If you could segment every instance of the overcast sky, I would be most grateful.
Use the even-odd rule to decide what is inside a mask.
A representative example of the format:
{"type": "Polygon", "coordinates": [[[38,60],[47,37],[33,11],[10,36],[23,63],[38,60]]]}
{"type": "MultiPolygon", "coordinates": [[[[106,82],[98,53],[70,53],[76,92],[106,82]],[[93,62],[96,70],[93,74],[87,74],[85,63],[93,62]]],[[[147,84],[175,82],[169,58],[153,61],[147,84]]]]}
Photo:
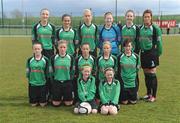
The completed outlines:
{"type": "MultiPolygon", "coordinates": [[[[50,9],[52,15],[61,15],[65,13],[71,13],[74,15],[82,15],[82,13],[83,9],[88,8],[92,8],[93,11],[95,15],[103,15],[103,13],[107,11],[111,11],[115,14],[115,2],[116,0],[3,0],[4,6],[4,12],[10,12],[16,9],[29,13],[33,15],[38,15],[41,8],[46,8],[50,9]]],[[[118,15],[124,15],[124,12],[129,9],[133,9],[135,12],[140,14],[141,15],[144,10],[148,8],[152,10],[154,14],[158,14],[159,10],[159,2],[160,4],[160,11],[162,11],[162,14],[179,14],[180,16],[180,0],[117,0],[117,6],[118,15]]]]}

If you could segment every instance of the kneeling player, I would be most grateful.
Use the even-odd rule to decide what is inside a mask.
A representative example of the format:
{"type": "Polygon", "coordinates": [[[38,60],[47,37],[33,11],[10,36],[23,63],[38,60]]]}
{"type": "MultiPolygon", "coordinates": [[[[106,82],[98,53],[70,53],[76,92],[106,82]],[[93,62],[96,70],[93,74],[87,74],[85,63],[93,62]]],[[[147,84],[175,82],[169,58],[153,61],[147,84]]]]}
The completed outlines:
{"type": "Polygon", "coordinates": [[[73,57],[66,53],[67,47],[67,42],[63,40],[60,40],[58,43],[58,47],[59,53],[52,57],[51,61],[53,72],[53,79],[54,81],[52,83],[52,103],[53,106],[60,106],[61,103],[64,102],[64,104],[68,106],[73,104],[73,86],[72,82],[73,64],[73,57]]]}
{"type": "MultiPolygon", "coordinates": [[[[78,87],[78,95],[79,101],[76,105],[74,109],[74,113],[84,113],[82,112],[81,112],[80,108],[82,108],[81,105],[83,102],[87,102],[91,105],[91,109],[89,109],[90,110],[92,110],[87,112],[91,113],[90,112],[94,114],[98,113],[97,112],[97,107],[94,97],[95,99],[96,87],[95,82],[95,78],[91,75],[92,67],[89,65],[84,65],[82,68],[82,78],[80,75],[77,81],[78,87]]],[[[88,107],[84,106],[85,109],[86,107],[88,111],[88,109],[88,107]]]]}
{"type": "Polygon", "coordinates": [[[106,79],[100,82],[99,88],[100,102],[101,102],[100,111],[101,114],[105,114],[105,115],[107,114],[114,115],[118,113],[118,104],[120,92],[120,84],[118,80],[114,79],[114,69],[112,68],[106,68],[104,72],[106,79]]]}
{"type": "Polygon", "coordinates": [[[29,86],[29,101],[32,107],[33,106],[37,106],[39,104],[43,107],[47,104],[46,93],[46,84],[47,76],[49,72],[49,61],[46,57],[42,55],[42,44],[39,42],[34,42],[33,47],[33,53],[34,55],[27,60],[26,69],[26,77],[28,78],[29,86]]]}
{"type": "Polygon", "coordinates": [[[135,104],[137,99],[137,86],[136,82],[138,70],[139,70],[140,62],[138,55],[133,52],[132,51],[132,44],[131,40],[128,39],[124,41],[123,46],[125,51],[118,57],[118,71],[119,79],[121,83],[122,93],[121,92],[120,102],[123,104],[129,104],[127,103],[135,104]]]}

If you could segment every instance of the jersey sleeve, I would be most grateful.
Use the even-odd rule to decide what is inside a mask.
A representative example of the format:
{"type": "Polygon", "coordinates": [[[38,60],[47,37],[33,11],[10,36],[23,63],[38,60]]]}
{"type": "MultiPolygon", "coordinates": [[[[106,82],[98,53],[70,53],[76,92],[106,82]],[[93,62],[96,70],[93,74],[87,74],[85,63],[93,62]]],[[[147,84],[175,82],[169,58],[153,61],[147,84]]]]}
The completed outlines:
{"type": "Polygon", "coordinates": [[[85,95],[83,89],[83,85],[81,85],[80,80],[80,79],[79,77],[77,83],[78,81],[77,85],[78,83],[78,96],[81,101],[86,101],[85,95]]]}
{"type": "Polygon", "coordinates": [[[120,45],[122,40],[122,36],[121,31],[119,27],[120,26],[115,25],[115,28],[117,32],[118,37],[117,41],[118,39],[118,45],[120,45]]]}
{"type": "Polygon", "coordinates": [[[158,55],[160,56],[162,53],[162,37],[161,30],[158,26],[157,28],[157,45],[158,55]]]}
{"type": "Polygon", "coordinates": [[[32,37],[32,45],[36,40],[37,42],[37,32],[36,28],[37,24],[34,24],[32,27],[32,31],[31,29],[32,33],[31,31],[32,37]]]}
{"type": "Polygon", "coordinates": [[[107,99],[105,97],[104,93],[103,89],[104,91],[103,86],[103,82],[101,81],[99,86],[99,90],[100,100],[102,104],[104,104],[109,103],[107,99]]]}
{"type": "Polygon", "coordinates": [[[90,101],[94,99],[96,91],[95,79],[96,78],[92,77],[91,85],[86,99],[88,100],[86,101],[90,101]]]}
{"type": "Polygon", "coordinates": [[[26,79],[27,77],[29,81],[30,74],[30,70],[29,61],[31,59],[28,59],[26,63],[26,79]]]}
{"type": "Polygon", "coordinates": [[[120,84],[118,80],[116,83],[115,92],[115,94],[112,100],[113,105],[114,104],[118,104],[120,92],[120,84]]]}

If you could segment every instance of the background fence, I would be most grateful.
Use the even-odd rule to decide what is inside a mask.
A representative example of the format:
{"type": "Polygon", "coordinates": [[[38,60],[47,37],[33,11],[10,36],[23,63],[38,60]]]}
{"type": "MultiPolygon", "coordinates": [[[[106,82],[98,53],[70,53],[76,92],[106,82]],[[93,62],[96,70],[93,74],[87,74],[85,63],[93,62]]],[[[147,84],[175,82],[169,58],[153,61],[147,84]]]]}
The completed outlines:
{"type": "MultiPolygon", "coordinates": [[[[37,15],[40,13],[38,12],[35,14],[36,13],[31,13],[25,12],[24,16],[22,13],[18,12],[10,13],[4,12],[4,17],[2,18],[1,16],[0,21],[0,35],[31,35],[31,29],[33,24],[39,21],[39,17],[38,16],[34,16],[32,15],[37,15]]],[[[158,20],[159,18],[162,20],[176,20],[176,27],[170,29],[170,34],[175,34],[180,33],[180,29],[179,29],[178,25],[180,22],[180,15],[166,15],[166,13],[162,14],[160,15],[162,16],[155,15],[153,16],[153,20],[158,20]]],[[[55,25],[56,27],[57,28],[61,26],[62,24],[60,16],[56,16],[59,14],[55,13],[51,13],[51,15],[49,19],[49,21],[55,25]]],[[[72,25],[75,29],[76,28],[83,22],[82,20],[82,16],[77,16],[77,12],[76,14],[72,13],[68,13],[72,16],[72,25]]],[[[102,25],[104,22],[104,20],[103,16],[96,16],[96,14],[97,13],[93,12],[93,22],[97,24],[98,25],[102,25]]],[[[140,14],[140,12],[136,12],[136,17],[134,21],[135,24],[140,25],[142,24],[142,17],[140,14]]],[[[126,23],[125,22],[124,16],[116,16],[118,17],[114,17],[115,22],[117,22],[121,21],[122,24],[126,23]]],[[[165,35],[166,31],[166,28],[162,28],[162,31],[165,35]]],[[[100,14],[103,15],[104,13],[100,14]]]]}

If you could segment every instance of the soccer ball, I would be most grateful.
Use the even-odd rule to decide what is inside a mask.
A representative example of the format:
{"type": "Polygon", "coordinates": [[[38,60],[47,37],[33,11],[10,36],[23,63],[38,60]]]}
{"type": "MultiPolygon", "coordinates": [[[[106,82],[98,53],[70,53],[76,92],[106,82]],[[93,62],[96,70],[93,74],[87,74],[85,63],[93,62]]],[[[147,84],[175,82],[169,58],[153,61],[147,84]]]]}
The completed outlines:
{"type": "Polygon", "coordinates": [[[78,108],[79,108],[79,113],[82,114],[87,114],[91,113],[92,108],[90,104],[87,102],[84,102],[80,103],[80,104],[78,108]]]}

